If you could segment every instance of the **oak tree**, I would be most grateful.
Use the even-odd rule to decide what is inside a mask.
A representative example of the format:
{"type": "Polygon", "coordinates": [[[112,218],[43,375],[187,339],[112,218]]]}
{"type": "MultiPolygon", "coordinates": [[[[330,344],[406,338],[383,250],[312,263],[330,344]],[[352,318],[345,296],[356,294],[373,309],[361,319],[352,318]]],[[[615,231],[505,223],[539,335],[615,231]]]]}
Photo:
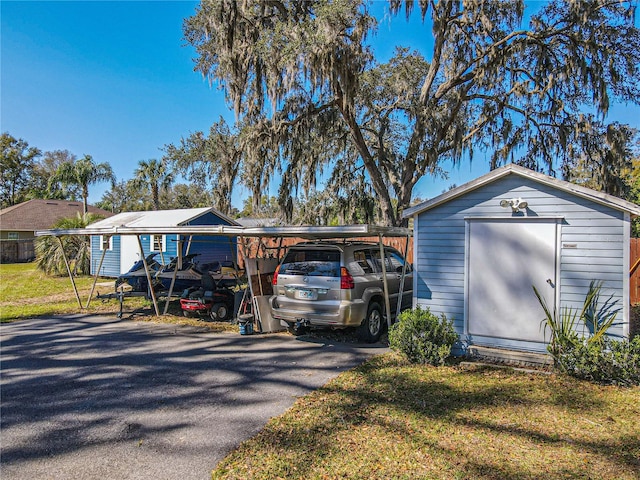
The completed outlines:
{"type": "Polygon", "coordinates": [[[479,151],[487,153],[491,169],[511,160],[552,173],[568,159],[567,145],[573,142],[579,117],[587,109],[603,120],[612,101],[639,102],[640,34],[634,24],[634,7],[631,1],[593,0],[552,0],[542,4],[513,0],[490,2],[479,0],[453,1],[449,0],[389,1],[389,15],[421,15],[425,36],[432,36],[428,54],[400,47],[390,61],[380,64],[375,61],[371,41],[378,23],[365,0],[310,0],[305,2],[241,0],[203,0],[195,14],[184,22],[185,39],[197,50],[196,69],[223,88],[246,132],[244,167],[255,188],[264,188],[279,172],[281,179],[280,204],[291,214],[294,194],[314,189],[321,175],[329,176],[328,189],[370,195],[379,203],[381,222],[392,225],[402,224],[401,213],[410,204],[414,185],[425,175],[437,174],[444,161],[459,162],[479,151]]]}

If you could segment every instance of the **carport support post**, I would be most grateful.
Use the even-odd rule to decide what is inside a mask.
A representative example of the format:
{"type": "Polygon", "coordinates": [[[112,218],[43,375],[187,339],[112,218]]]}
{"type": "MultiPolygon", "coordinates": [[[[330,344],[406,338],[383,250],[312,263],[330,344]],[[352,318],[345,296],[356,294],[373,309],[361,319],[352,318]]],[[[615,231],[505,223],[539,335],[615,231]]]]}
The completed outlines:
{"type": "Polygon", "coordinates": [[[73,276],[70,267],[61,237],[57,237],[62,253],[63,257],[69,276],[78,304],[81,310],[83,308],[73,276]]]}
{"type": "Polygon", "coordinates": [[[382,234],[379,234],[379,243],[380,253],[382,268],[383,280],[384,294],[385,304],[385,308],[387,319],[387,325],[390,329],[391,325],[391,316],[389,294],[386,266],[386,259],[385,254],[382,234]]]}
{"type": "MultiPolygon", "coordinates": [[[[163,313],[163,315],[167,315],[169,305],[175,284],[177,273],[178,265],[179,261],[176,261],[168,294],[163,313]]],[[[178,256],[182,250],[182,246],[183,242],[180,235],[178,241],[178,256]]]]}
{"type": "Polygon", "coordinates": [[[398,297],[396,312],[396,322],[399,316],[402,307],[402,303],[404,294],[404,287],[406,275],[407,267],[407,262],[408,262],[407,258],[410,238],[411,237],[407,236],[406,241],[404,252],[403,251],[404,260],[401,279],[398,297]]]}
{"type": "MultiPolygon", "coordinates": [[[[93,282],[85,308],[87,308],[88,309],[93,295],[101,267],[102,267],[103,261],[105,257],[107,250],[105,247],[102,252],[100,262],[95,274],[93,282]]],[[[112,236],[106,236],[108,242],[111,237],[112,236]]]]}
{"type": "Polygon", "coordinates": [[[154,306],[156,316],[160,316],[156,297],[148,266],[145,256],[142,244],[140,235],[136,235],[141,255],[150,292],[154,306]]]}

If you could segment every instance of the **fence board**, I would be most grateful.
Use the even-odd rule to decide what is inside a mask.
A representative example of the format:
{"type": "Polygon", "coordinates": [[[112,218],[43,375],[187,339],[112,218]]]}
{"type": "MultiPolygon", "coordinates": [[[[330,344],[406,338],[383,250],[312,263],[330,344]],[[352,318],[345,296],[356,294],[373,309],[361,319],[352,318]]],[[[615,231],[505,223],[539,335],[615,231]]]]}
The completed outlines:
{"type": "Polygon", "coordinates": [[[631,266],[629,282],[630,282],[630,302],[632,305],[640,303],[640,238],[631,238],[630,247],[630,266],[631,266]]]}

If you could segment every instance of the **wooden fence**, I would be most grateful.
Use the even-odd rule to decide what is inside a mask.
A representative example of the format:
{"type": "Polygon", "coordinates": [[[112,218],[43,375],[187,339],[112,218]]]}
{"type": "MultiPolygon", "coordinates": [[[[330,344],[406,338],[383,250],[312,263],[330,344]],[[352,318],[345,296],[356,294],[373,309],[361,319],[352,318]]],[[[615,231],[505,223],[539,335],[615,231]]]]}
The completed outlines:
{"type": "MultiPolygon", "coordinates": [[[[298,238],[273,238],[269,237],[259,238],[245,237],[245,243],[241,247],[245,258],[253,258],[257,257],[264,258],[281,258],[287,246],[296,244],[305,241],[309,241],[308,239],[298,238]]],[[[384,237],[382,242],[386,245],[395,248],[404,255],[407,241],[406,237],[384,237]]],[[[407,260],[413,264],[413,238],[409,238],[409,243],[407,253],[407,260]]],[[[369,237],[365,238],[350,238],[346,241],[360,241],[373,242],[377,243],[379,241],[378,237],[369,237]]]]}
{"type": "Polygon", "coordinates": [[[34,239],[10,240],[3,240],[0,241],[0,263],[12,263],[27,262],[31,261],[35,258],[34,243],[34,239]]]}
{"type": "Polygon", "coordinates": [[[629,277],[630,285],[630,303],[633,305],[640,303],[640,238],[631,238],[630,247],[630,273],[629,277]]]}

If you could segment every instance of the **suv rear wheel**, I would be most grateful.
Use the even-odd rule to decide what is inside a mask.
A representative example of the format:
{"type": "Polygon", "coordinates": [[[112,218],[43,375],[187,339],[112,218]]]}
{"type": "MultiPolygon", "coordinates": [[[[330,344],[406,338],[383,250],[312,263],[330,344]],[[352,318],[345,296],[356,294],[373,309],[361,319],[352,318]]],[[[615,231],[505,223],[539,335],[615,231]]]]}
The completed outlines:
{"type": "Polygon", "coordinates": [[[363,341],[370,343],[374,343],[378,341],[382,333],[384,325],[380,306],[378,303],[372,302],[368,308],[366,317],[358,329],[358,337],[363,341]]]}

